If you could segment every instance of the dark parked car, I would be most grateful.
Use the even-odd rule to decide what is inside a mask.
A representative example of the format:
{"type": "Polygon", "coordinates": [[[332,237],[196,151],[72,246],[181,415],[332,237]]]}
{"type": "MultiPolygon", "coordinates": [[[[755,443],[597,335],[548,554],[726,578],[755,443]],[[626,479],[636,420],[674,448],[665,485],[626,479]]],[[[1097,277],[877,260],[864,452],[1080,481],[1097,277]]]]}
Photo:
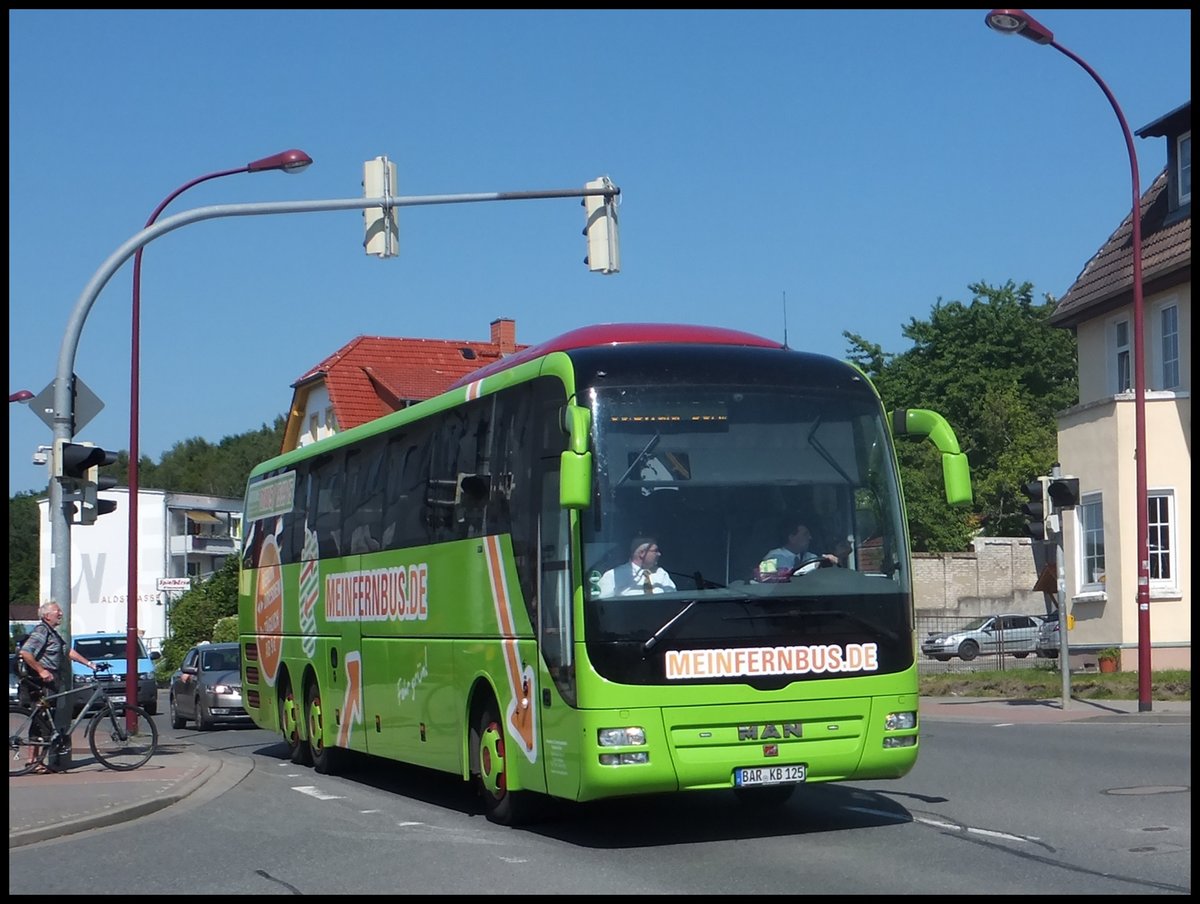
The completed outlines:
{"type": "Polygon", "coordinates": [[[10,705],[19,703],[19,689],[20,681],[17,670],[17,653],[11,651],[10,656],[10,705]]]}
{"type": "Polygon", "coordinates": [[[188,720],[195,721],[198,730],[206,730],[219,723],[249,723],[250,718],[243,705],[240,665],[240,645],[236,643],[202,643],[190,649],[185,655],[180,668],[172,675],[169,693],[169,705],[172,728],[183,728],[188,720]]]}
{"type": "Polygon", "coordinates": [[[956,655],[965,661],[971,661],[981,654],[1001,653],[1024,659],[1035,652],[1038,628],[1041,622],[1040,617],[1018,614],[1003,614],[979,617],[952,631],[932,632],[921,642],[922,654],[940,661],[948,661],[956,655]]]}

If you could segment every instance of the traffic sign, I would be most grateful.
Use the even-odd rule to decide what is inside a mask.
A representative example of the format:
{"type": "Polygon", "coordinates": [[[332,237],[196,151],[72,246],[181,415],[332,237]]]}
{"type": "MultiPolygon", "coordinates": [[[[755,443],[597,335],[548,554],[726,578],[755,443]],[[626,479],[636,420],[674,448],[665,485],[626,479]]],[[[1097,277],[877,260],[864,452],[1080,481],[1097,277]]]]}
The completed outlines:
{"type": "MultiPolygon", "coordinates": [[[[75,374],[74,379],[75,388],[74,401],[74,421],[72,425],[72,435],[76,434],[101,411],[105,404],[86,386],[79,376],[75,374]]],[[[29,407],[45,424],[53,430],[55,426],[54,417],[54,381],[29,401],[29,407]]]]}

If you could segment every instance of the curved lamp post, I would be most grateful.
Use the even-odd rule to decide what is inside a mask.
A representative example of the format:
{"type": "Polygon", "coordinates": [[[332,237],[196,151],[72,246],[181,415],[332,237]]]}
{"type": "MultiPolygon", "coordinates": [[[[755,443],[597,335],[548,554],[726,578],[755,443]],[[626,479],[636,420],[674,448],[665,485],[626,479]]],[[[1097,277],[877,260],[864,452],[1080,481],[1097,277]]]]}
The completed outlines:
{"type": "Polygon", "coordinates": [[[1135,392],[1135,457],[1136,491],[1138,647],[1139,691],[1139,711],[1151,711],[1151,661],[1149,595],[1148,502],[1143,314],[1142,257],[1139,173],[1133,137],[1120,107],[1109,88],[1096,72],[1081,58],[1056,42],[1052,32],[1022,9],[996,9],[987,14],[985,21],[988,27],[1003,34],[1017,34],[1041,45],[1049,45],[1082,67],[1102,90],[1119,120],[1129,156],[1132,184],[1132,210],[1131,214],[1134,382],[1135,392]]]}
{"type": "MultiPolygon", "coordinates": [[[[138,679],[138,597],[137,584],[138,562],[138,497],[140,349],[140,277],[143,248],[139,247],[134,258],[132,288],[131,375],[129,458],[128,472],[129,501],[127,596],[127,657],[126,698],[131,701],[137,701],[138,679]]],[[[301,172],[313,162],[310,156],[302,150],[291,149],[252,162],[240,168],[218,171],[193,179],[173,191],[157,206],[144,226],[149,229],[172,200],[187,190],[200,183],[228,175],[279,170],[288,173],[301,172]]],[[[129,717],[132,723],[134,716],[131,711],[129,717]]]]}

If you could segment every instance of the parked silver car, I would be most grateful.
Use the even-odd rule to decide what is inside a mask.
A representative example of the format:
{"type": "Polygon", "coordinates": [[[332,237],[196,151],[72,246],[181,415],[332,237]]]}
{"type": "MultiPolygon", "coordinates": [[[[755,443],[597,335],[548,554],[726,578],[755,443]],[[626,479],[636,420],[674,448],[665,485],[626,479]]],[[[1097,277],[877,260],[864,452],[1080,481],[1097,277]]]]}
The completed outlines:
{"type": "Polygon", "coordinates": [[[921,650],[924,655],[939,661],[947,661],[956,656],[966,661],[973,660],[982,654],[995,654],[1012,655],[1018,658],[1026,658],[1036,651],[1037,634],[1041,621],[1038,617],[1020,614],[1001,614],[979,617],[952,631],[932,632],[921,642],[921,650]]]}
{"type": "Polygon", "coordinates": [[[193,720],[199,730],[206,730],[218,723],[248,723],[250,718],[243,704],[240,668],[240,645],[236,643],[202,643],[190,649],[185,655],[180,668],[172,675],[169,693],[169,705],[172,728],[184,728],[187,721],[193,720]]]}

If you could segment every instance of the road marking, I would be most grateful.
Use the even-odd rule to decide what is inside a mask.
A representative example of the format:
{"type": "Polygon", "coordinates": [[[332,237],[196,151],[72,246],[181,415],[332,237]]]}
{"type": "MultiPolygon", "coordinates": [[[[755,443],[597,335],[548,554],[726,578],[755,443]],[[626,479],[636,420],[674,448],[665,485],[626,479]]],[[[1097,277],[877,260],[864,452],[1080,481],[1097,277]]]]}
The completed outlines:
{"type": "Polygon", "coordinates": [[[302,793],[319,800],[345,799],[343,796],[329,794],[321,791],[315,786],[293,786],[292,790],[302,793]]]}

